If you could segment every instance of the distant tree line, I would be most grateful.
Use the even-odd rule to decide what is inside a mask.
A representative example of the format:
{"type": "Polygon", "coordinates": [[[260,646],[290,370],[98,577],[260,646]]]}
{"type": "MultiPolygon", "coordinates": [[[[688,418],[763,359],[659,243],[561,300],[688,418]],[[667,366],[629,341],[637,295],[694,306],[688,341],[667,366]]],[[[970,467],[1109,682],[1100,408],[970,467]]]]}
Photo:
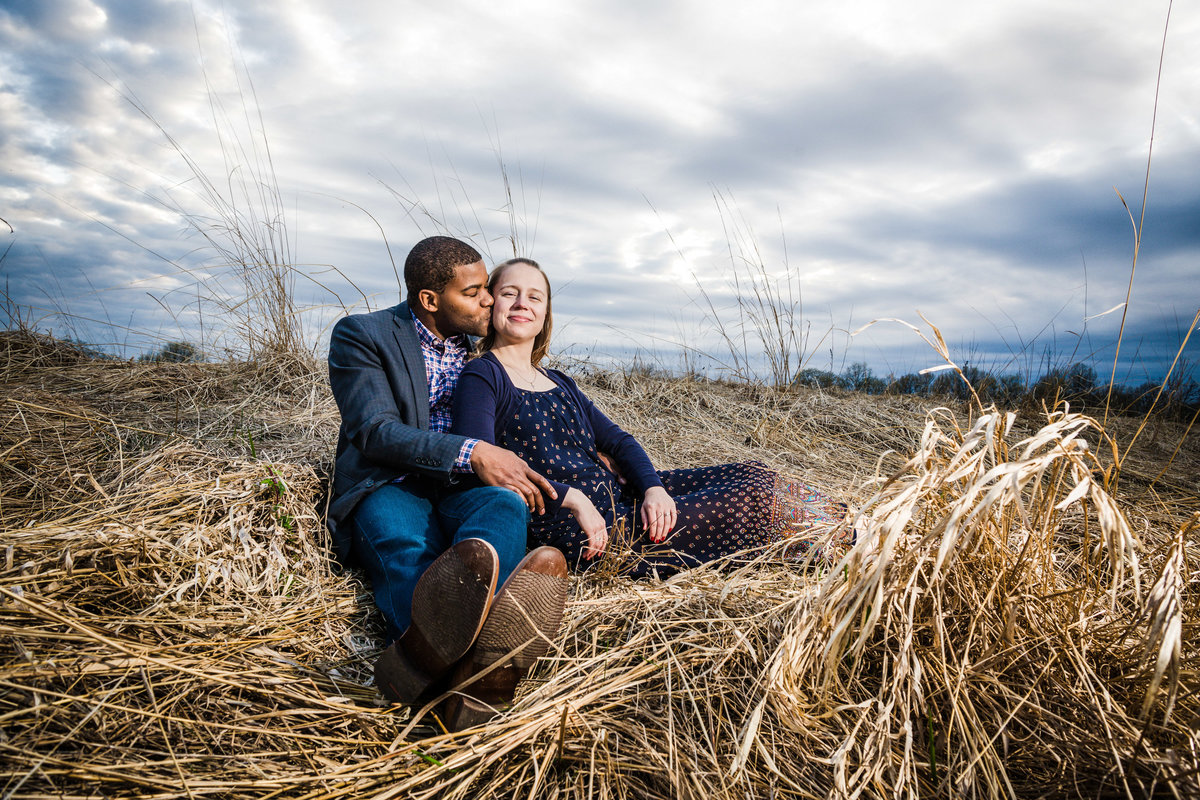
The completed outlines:
{"type": "MultiPolygon", "coordinates": [[[[1016,374],[998,375],[969,364],[962,367],[962,376],[951,369],[931,374],[908,373],[900,376],[877,376],[865,362],[854,362],[838,373],[814,368],[803,369],[794,377],[793,386],[821,389],[834,389],[873,395],[909,395],[932,399],[943,398],[966,402],[972,398],[964,377],[983,403],[1008,408],[1052,406],[1061,401],[1068,401],[1075,410],[1093,411],[1103,409],[1107,401],[1117,413],[1141,415],[1151,412],[1173,418],[1189,418],[1200,410],[1200,385],[1192,376],[1192,365],[1183,363],[1165,387],[1160,382],[1147,382],[1134,387],[1114,385],[1110,401],[1108,384],[1099,379],[1094,368],[1083,362],[1053,368],[1031,383],[1016,374]]],[[[171,341],[152,352],[138,356],[138,362],[193,363],[205,361],[205,353],[197,345],[184,341],[171,341]]],[[[632,370],[647,375],[668,373],[634,358],[632,370]]],[[[97,358],[110,357],[94,349],[73,341],[84,353],[97,358]]]]}
{"type": "MultiPolygon", "coordinates": [[[[143,353],[135,359],[140,363],[198,363],[207,360],[201,347],[186,341],[171,341],[151,352],[143,353]]],[[[94,345],[73,336],[61,340],[85,358],[100,360],[114,360],[119,357],[94,345]]]]}
{"type": "Polygon", "coordinates": [[[962,367],[962,377],[952,369],[932,374],[907,373],[898,377],[875,375],[867,363],[855,362],[838,374],[830,371],[810,368],[799,371],[793,385],[822,389],[838,389],[876,395],[911,395],[929,398],[945,398],[966,401],[971,397],[964,376],[982,402],[1005,408],[1050,406],[1065,399],[1076,410],[1101,410],[1108,401],[1117,412],[1141,415],[1151,411],[1180,418],[1194,415],[1200,406],[1200,385],[1191,375],[1192,369],[1183,369],[1164,386],[1158,382],[1148,382],[1132,387],[1117,385],[1112,388],[1110,401],[1108,383],[1099,380],[1094,368],[1082,362],[1052,369],[1031,383],[1016,374],[998,375],[970,365],[962,367]]]}
{"type": "Polygon", "coordinates": [[[195,363],[205,361],[204,353],[197,345],[184,341],[173,341],[167,343],[155,351],[143,354],[137,358],[138,362],[195,363]]]}

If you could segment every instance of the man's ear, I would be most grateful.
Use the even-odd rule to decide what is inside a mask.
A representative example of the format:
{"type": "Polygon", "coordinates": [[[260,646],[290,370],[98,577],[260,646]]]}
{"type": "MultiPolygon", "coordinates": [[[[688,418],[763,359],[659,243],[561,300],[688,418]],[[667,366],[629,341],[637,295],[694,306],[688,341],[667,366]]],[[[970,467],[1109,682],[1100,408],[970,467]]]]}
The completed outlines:
{"type": "Polygon", "coordinates": [[[431,314],[437,312],[439,295],[431,289],[422,289],[417,294],[417,300],[420,307],[431,314]]]}

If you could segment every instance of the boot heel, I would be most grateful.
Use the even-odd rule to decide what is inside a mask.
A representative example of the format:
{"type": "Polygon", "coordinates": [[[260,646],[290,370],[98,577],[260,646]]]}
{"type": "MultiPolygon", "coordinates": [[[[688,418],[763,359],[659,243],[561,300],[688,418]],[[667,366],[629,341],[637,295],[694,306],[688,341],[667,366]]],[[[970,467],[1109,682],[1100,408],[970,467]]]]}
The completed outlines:
{"type": "Polygon", "coordinates": [[[444,708],[444,723],[449,731],[458,731],[486,723],[504,709],[500,707],[494,707],[471,696],[455,695],[448,700],[444,708]]]}

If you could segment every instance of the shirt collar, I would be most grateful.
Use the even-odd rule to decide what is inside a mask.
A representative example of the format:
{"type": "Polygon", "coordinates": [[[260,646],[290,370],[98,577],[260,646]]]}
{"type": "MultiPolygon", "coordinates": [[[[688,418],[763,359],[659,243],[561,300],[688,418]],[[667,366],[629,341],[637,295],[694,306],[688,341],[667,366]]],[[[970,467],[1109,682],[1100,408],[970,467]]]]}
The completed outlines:
{"type": "Polygon", "coordinates": [[[456,334],[445,339],[440,339],[421,322],[414,313],[412,317],[418,337],[423,344],[441,349],[448,348],[466,351],[467,338],[465,334],[456,334]]]}

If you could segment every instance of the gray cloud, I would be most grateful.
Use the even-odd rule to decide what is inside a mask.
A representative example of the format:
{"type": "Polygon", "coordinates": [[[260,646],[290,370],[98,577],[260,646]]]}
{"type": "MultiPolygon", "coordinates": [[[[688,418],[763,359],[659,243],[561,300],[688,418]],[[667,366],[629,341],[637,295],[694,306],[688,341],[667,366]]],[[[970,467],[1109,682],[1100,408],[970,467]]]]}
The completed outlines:
{"type": "MultiPolygon", "coordinates": [[[[559,285],[560,340],[621,351],[682,339],[720,349],[695,279],[723,314],[735,313],[730,270],[750,270],[740,256],[761,257],[768,272],[798,274],[807,318],[825,366],[861,359],[894,372],[928,364],[928,352],[899,326],[878,325],[847,344],[846,332],[875,317],[927,315],[965,355],[1028,360],[1045,345],[1070,353],[1084,330],[1083,319],[1123,299],[1133,247],[1128,221],[1111,187],[1139,203],[1161,20],[1120,3],[1011,4],[979,11],[944,3],[789,9],[770,3],[594,3],[521,6],[361,3],[350,13],[306,3],[11,1],[0,7],[0,214],[18,229],[0,272],[14,300],[151,331],[194,332],[194,271],[220,268],[169,206],[210,217],[200,184],[154,123],[172,135],[205,176],[222,186],[268,177],[267,143],[283,209],[240,204],[251,219],[283,212],[296,259],[333,293],[300,279],[305,300],[332,308],[363,301],[387,306],[399,296],[383,235],[398,260],[419,236],[444,228],[473,237],[497,261],[512,250],[499,150],[516,197],[520,247],[546,263],[559,285]],[[425,205],[440,225],[389,190],[425,205]],[[135,98],[154,119],[143,118],[121,95],[135,98]]],[[[1183,55],[1200,46],[1200,18],[1177,7],[1169,45],[1145,238],[1127,333],[1143,353],[1167,351],[1195,310],[1200,204],[1194,178],[1200,167],[1200,69],[1183,55]]],[[[1111,347],[1117,316],[1087,323],[1088,352],[1111,347]]]]}

